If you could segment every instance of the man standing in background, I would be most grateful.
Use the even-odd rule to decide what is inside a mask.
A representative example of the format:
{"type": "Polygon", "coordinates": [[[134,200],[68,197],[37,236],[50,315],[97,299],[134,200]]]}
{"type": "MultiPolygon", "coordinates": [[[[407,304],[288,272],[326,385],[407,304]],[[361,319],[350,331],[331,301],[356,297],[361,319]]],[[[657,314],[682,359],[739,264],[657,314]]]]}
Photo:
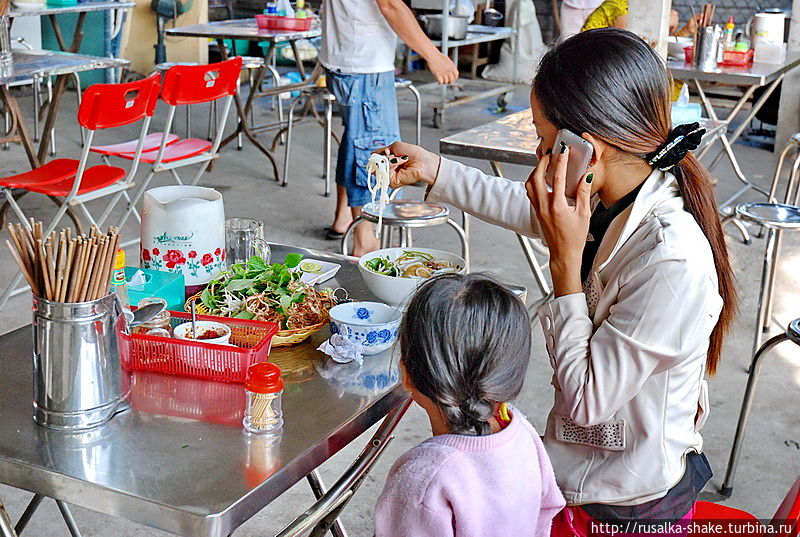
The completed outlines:
{"type": "MultiPolygon", "coordinates": [[[[389,145],[400,138],[398,113],[394,83],[395,55],[398,36],[425,60],[429,69],[441,84],[450,84],[458,78],[458,71],[453,62],[439,51],[421,29],[409,7],[401,0],[323,0],[321,13],[322,25],[322,44],[318,59],[326,69],[328,88],[336,97],[344,126],[344,131],[339,149],[336,171],[337,205],[333,224],[326,232],[326,237],[332,240],[340,238],[371,197],[367,187],[366,164],[371,151],[389,145]]],[[[371,224],[365,221],[355,229],[352,255],[359,256],[380,247],[372,232],[371,224]]]]}

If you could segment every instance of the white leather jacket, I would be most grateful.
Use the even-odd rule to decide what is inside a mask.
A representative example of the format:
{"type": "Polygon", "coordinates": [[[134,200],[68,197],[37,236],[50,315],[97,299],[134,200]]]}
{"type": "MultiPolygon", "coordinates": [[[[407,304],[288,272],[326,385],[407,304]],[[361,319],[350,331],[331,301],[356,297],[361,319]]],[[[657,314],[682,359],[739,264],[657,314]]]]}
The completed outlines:
{"type": "MultiPolygon", "coordinates": [[[[594,261],[587,292],[595,295],[596,304],[583,293],[561,296],[541,306],[539,312],[547,349],[554,372],[555,400],[547,422],[545,442],[560,487],[569,505],[596,503],[636,505],[661,497],[683,477],[686,452],[702,450],[700,430],[707,416],[707,389],[704,372],[709,339],[722,307],[710,245],[692,215],[685,211],[675,176],[656,170],[646,179],[633,204],[613,220],[604,237],[594,261]]],[[[438,177],[428,194],[429,200],[449,203],[484,220],[528,236],[538,236],[538,222],[522,183],[491,176],[451,160],[442,159],[438,177]]]]}

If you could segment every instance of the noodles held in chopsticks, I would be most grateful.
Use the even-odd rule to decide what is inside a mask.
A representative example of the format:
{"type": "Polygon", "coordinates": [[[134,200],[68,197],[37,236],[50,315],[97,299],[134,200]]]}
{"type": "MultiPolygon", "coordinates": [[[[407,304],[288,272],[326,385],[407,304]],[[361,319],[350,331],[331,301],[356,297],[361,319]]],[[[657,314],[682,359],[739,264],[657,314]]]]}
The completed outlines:
{"type": "Polygon", "coordinates": [[[373,204],[378,196],[378,222],[375,231],[376,238],[380,238],[383,214],[386,205],[389,201],[390,177],[390,166],[388,156],[375,153],[370,155],[366,168],[368,174],[368,187],[372,197],[373,204]],[[374,185],[369,179],[373,174],[375,177],[374,185]]]}

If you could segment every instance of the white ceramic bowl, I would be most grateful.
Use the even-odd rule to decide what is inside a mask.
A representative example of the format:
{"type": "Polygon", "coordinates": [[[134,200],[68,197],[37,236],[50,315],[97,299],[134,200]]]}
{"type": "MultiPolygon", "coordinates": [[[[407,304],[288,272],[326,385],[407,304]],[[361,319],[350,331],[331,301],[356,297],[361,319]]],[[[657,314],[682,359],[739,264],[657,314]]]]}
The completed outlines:
{"type": "Polygon", "coordinates": [[[417,251],[431,254],[435,259],[452,263],[462,267],[459,272],[463,273],[466,266],[465,260],[457,255],[440,250],[425,248],[411,247],[409,248],[387,248],[374,251],[361,257],[358,266],[363,278],[369,289],[375,296],[390,304],[397,305],[402,303],[411,297],[419,285],[426,281],[426,278],[413,277],[409,278],[389,276],[377,273],[366,268],[365,263],[374,258],[388,256],[390,260],[395,260],[402,255],[404,251],[417,251]]]}
{"type": "MultiPolygon", "coordinates": [[[[202,335],[207,330],[212,330],[224,335],[214,338],[197,339],[198,342],[225,345],[230,345],[229,340],[231,336],[231,329],[225,324],[212,321],[205,321],[201,320],[196,322],[198,331],[202,335]]],[[[187,335],[192,332],[192,322],[187,322],[176,326],[173,330],[173,334],[175,338],[180,339],[195,341],[195,339],[187,335]]]]}
{"type": "Polygon", "coordinates": [[[685,59],[684,48],[693,45],[693,38],[689,37],[670,36],[667,43],[668,49],[668,56],[670,59],[681,60],[685,59]]]}
{"type": "Polygon", "coordinates": [[[359,343],[363,346],[362,354],[367,355],[377,354],[387,349],[396,341],[402,314],[396,307],[377,302],[349,302],[335,306],[329,310],[331,334],[340,334],[355,342],[359,343]]]}

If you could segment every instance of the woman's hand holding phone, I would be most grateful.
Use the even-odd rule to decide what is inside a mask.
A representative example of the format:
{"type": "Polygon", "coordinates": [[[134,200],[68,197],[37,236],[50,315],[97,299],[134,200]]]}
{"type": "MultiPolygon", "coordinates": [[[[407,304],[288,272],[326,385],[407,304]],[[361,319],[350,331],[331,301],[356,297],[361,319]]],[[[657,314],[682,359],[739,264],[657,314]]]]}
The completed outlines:
{"type": "Polygon", "coordinates": [[[565,192],[569,147],[565,146],[563,153],[545,155],[531,174],[525,186],[530,200],[536,213],[545,240],[550,252],[550,259],[549,263],[556,297],[582,292],[582,284],[580,274],[582,255],[588,233],[591,214],[591,185],[592,173],[586,174],[578,184],[575,201],[572,205],[565,192]],[[549,172],[552,176],[552,191],[548,191],[546,176],[549,172]]]}
{"type": "Polygon", "coordinates": [[[391,175],[390,180],[390,186],[395,189],[406,185],[414,184],[421,181],[431,185],[435,182],[438,172],[441,158],[437,155],[415,145],[398,141],[385,148],[373,152],[390,156],[391,175]]]}

